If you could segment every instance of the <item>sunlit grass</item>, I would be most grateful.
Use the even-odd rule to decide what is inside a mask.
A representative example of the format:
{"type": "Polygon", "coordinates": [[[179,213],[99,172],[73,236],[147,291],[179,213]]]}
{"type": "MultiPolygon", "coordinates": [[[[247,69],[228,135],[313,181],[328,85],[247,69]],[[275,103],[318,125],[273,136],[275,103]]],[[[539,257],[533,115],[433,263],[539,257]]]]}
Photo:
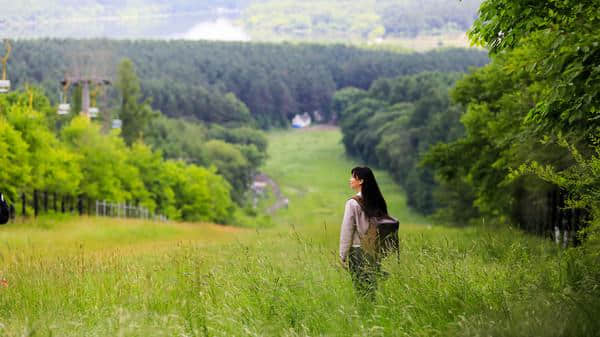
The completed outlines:
{"type": "MultiPolygon", "coordinates": [[[[304,226],[328,224],[337,226],[341,220],[345,201],[355,193],[349,187],[348,183],[351,168],[364,164],[346,155],[341,142],[341,132],[337,129],[324,129],[310,130],[304,130],[278,131],[269,134],[269,147],[268,151],[270,159],[263,170],[282,186],[282,192],[290,201],[289,207],[278,213],[274,218],[278,223],[304,226]]],[[[398,218],[404,224],[427,223],[424,219],[408,209],[405,197],[400,187],[394,183],[388,174],[380,170],[374,170],[376,177],[388,204],[391,213],[398,218]]]]}
{"type": "Polygon", "coordinates": [[[7,287],[0,284],[0,336],[42,335],[77,336],[474,336],[593,336],[597,329],[598,305],[574,296],[566,281],[568,258],[553,243],[506,228],[453,228],[425,225],[425,221],[407,210],[401,192],[382,171],[376,173],[393,212],[401,221],[401,254],[384,260],[384,268],[391,274],[387,280],[380,280],[376,302],[362,301],[354,292],[347,272],[338,266],[337,247],[343,202],[351,193],[347,186],[349,169],[356,164],[342,154],[339,131],[334,130],[271,133],[270,159],[264,170],[282,185],[283,193],[291,199],[289,208],[274,215],[275,228],[242,229],[206,224],[159,223],[102,218],[51,217],[0,227],[0,279],[6,280],[7,287]]]}

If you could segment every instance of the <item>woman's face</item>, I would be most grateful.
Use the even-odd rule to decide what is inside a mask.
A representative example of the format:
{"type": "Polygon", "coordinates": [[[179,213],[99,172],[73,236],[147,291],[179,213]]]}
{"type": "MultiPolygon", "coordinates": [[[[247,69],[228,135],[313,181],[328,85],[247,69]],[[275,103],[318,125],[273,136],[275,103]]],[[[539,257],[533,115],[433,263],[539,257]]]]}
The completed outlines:
{"type": "Polygon", "coordinates": [[[363,180],[358,179],[354,176],[351,175],[349,182],[351,188],[357,192],[360,192],[362,187],[361,186],[363,182],[363,180]]]}

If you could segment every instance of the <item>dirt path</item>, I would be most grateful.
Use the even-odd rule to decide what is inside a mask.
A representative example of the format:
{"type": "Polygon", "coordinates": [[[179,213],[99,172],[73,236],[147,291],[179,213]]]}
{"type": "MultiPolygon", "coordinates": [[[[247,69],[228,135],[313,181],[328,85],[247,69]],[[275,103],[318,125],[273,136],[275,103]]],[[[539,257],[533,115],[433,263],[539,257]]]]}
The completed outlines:
{"type": "Polygon", "coordinates": [[[270,215],[274,214],[279,208],[287,207],[289,200],[282,195],[281,190],[278,184],[271,178],[267,175],[263,173],[260,173],[255,176],[253,185],[255,191],[262,189],[264,190],[269,185],[275,196],[276,200],[274,204],[267,209],[267,213],[270,215]]]}

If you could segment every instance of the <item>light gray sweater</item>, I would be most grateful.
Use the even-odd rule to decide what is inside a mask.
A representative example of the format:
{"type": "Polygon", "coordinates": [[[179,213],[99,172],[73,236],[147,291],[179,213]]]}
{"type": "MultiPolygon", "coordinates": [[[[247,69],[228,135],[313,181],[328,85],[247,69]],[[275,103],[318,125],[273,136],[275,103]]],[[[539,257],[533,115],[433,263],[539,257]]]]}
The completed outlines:
{"type": "MultiPolygon", "coordinates": [[[[343,220],[341,226],[340,236],[339,253],[340,259],[345,263],[350,247],[360,247],[361,238],[367,231],[369,227],[369,222],[361,207],[356,200],[350,199],[346,202],[343,220]]],[[[359,192],[357,195],[361,195],[359,192]]]]}

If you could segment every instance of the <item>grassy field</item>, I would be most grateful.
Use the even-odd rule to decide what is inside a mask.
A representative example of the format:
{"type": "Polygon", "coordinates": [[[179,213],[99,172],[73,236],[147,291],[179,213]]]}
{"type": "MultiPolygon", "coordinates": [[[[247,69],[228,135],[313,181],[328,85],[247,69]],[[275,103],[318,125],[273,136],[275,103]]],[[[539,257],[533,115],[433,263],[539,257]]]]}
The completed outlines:
{"type": "Polygon", "coordinates": [[[339,131],[334,130],[282,131],[270,133],[270,159],[264,170],[280,184],[283,192],[290,200],[289,207],[272,216],[275,228],[249,230],[203,224],[147,223],[140,221],[86,218],[48,218],[0,227],[0,279],[5,279],[8,285],[0,286],[0,335],[7,336],[421,336],[593,336],[596,327],[594,306],[572,295],[566,284],[568,276],[564,255],[553,244],[509,229],[477,228],[459,229],[427,225],[425,220],[407,211],[401,190],[381,171],[376,173],[393,214],[401,219],[401,258],[385,260],[384,267],[391,276],[380,283],[376,303],[365,302],[355,295],[347,272],[337,265],[337,244],[343,203],[351,193],[347,184],[350,170],[356,163],[344,156],[339,131]]]}
{"type": "MultiPolygon", "coordinates": [[[[341,143],[341,133],[336,129],[311,129],[307,130],[276,131],[270,134],[269,141],[269,160],[263,170],[275,180],[280,183],[282,192],[290,201],[290,207],[277,213],[274,219],[277,224],[314,227],[329,225],[338,226],[343,214],[344,202],[355,193],[349,188],[350,169],[362,164],[353,160],[346,156],[341,143]]],[[[407,209],[404,195],[401,189],[385,173],[375,170],[376,177],[388,204],[391,213],[402,220],[406,224],[425,223],[425,220],[407,209]]]]}

